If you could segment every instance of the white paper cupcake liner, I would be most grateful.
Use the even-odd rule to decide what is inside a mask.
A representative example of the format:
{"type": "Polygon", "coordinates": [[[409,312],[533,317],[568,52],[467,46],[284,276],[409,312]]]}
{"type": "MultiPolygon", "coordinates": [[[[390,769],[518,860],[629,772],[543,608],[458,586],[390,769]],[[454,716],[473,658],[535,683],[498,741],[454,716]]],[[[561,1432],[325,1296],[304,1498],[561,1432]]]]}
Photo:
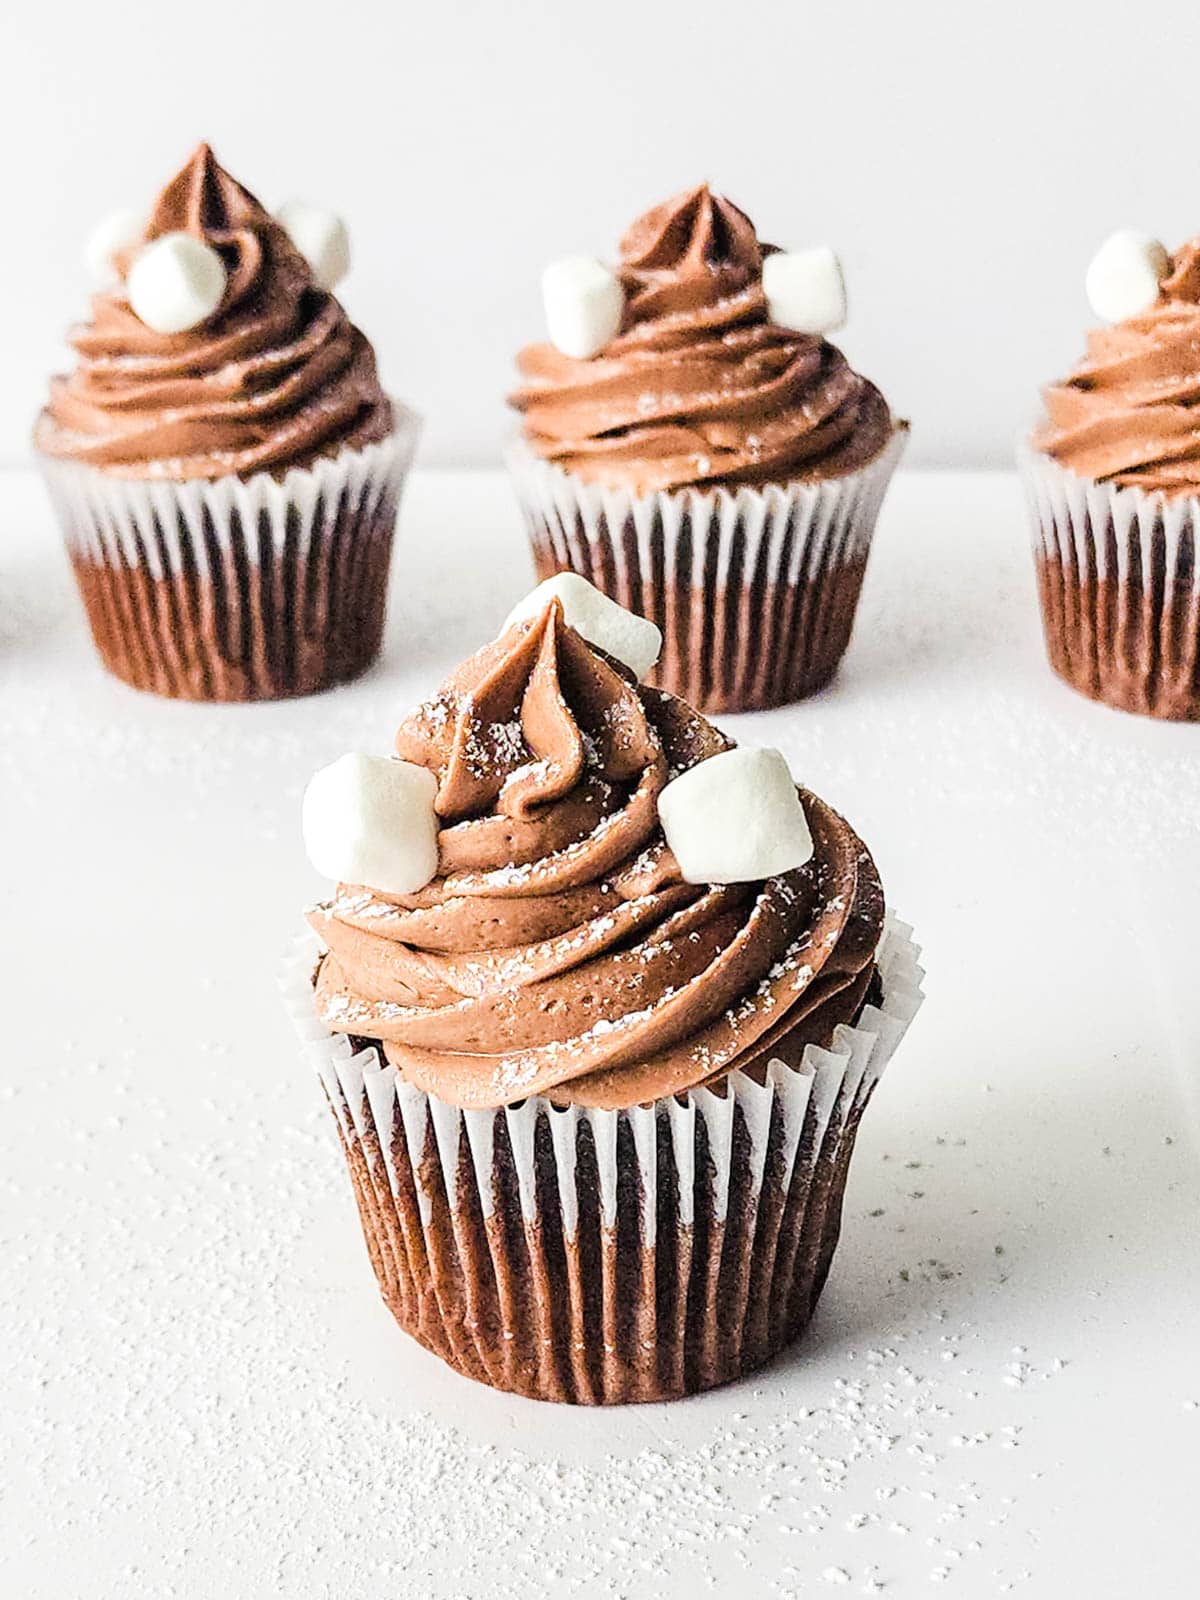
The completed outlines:
{"type": "Polygon", "coordinates": [[[94,468],[41,456],[40,465],[61,524],[97,648],[108,670],[138,688],[173,697],[206,700],[248,700],[310,693],[361,674],[377,654],[382,634],[389,560],[400,495],[421,427],[417,415],[396,404],[397,429],[386,439],[285,474],[179,482],[123,479],[94,468]]]}
{"type": "Polygon", "coordinates": [[[585,483],[573,474],[540,458],[521,440],[508,451],[508,468],[526,520],[539,580],[565,569],[579,573],[623,606],[654,621],[664,632],[663,656],[649,679],[706,711],[736,711],[789,703],[815,691],[830,679],[847,647],[880,504],[908,436],[900,426],[883,452],[860,471],[827,481],[755,488],[661,491],[645,495],[585,483]]]}
{"type": "Polygon", "coordinates": [[[919,955],[907,926],[889,918],[877,960],[883,998],[865,1006],[854,1026],[839,1025],[828,1049],[808,1045],[797,1068],[773,1060],[762,1083],[735,1071],[716,1089],[701,1088],[623,1112],[555,1107],[541,1096],[497,1111],[456,1109],[409,1085],[371,1048],[355,1050],[348,1038],[330,1033],[314,1016],[312,979],[319,945],[308,935],[288,962],[284,994],[308,1059],[325,1086],[351,1172],[367,1244],[383,1296],[402,1326],[462,1372],[493,1385],[546,1399],[601,1403],[670,1398],[727,1381],[761,1364],[802,1331],[817,1301],[837,1239],[847,1166],[862,1110],[921,1002],[919,955]]]}
{"type": "Polygon", "coordinates": [[[1193,495],[1171,497],[1080,477],[1023,441],[1017,453],[1029,507],[1047,651],[1053,670],[1082,693],[1122,709],[1174,720],[1200,720],[1200,498],[1193,495]]]}

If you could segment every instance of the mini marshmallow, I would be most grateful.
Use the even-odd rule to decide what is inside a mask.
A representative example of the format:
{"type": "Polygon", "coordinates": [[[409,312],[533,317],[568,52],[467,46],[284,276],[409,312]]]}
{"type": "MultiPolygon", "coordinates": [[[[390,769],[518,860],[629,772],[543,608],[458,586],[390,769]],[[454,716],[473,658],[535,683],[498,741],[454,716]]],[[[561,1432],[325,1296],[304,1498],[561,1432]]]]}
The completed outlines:
{"type": "Polygon", "coordinates": [[[97,288],[107,288],[116,284],[119,280],[114,258],[117,253],[133,246],[140,236],[144,220],[133,210],[121,209],[111,213],[99,221],[87,237],[84,247],[84,257],[89,276],[97,288]]]}
{"type": "Polygon", "coordinates": [[[654,623],[627,610],[576,573],[562,572],[543,582],[513,609],[503,626],[502,633],[518,622],[541,614],[553,598],[560,601],[566,622],[587,641],[628,666],[640,680],[658,659],[662,646],[662,632],[654,623]]]}
{"type": "Polygon", "coordinates": [[[552,262],[543,272],[542,285],[545,316],[550,340],[561,353],[574,359],[588,359],[597,354],[618,332],[624,311],[624,293],[616,275],[596,259],[572,255],[552,262]]]}
{"type": "Polygon", "coordinates": [[[222,303],[226,288],[226,270],[218,252],[204,241],[182,231],[159,236],[140,253],[127,273],[126,289],[130,305],[141,321],[159,333],[174,334],[188,330],[206,321],[222,303]]]}
{"type": "Polygon", "coordinates": [[[343,882],[368,887],[387,894],[411,894],[424,887],[435,875],[438,863],[438,821],[434,807],[438,784],[433,772],[402,760],[350,752],[315,774],[307,786],[302,805],[303,836],[310,861],[322,875],[343,882]]]}
{"type": "Polygon", "coordinates": [[[813,854],[813,841],[801,801],[786,761],[778,749],[738,747],[709,758],[668,783],[659,796],[658,809],[663,832],[686,881],[697,884],[731,884],[767,879],[805,864],[813,854]]]}
{"type": "Polygon", "coordinates": [[[333,213],[310,205],[293,198],[279,208],[276,215],[296,247],[306,259],[319,286],[331,291],[350,271],[350,248],[348,231],[343,221],[333,213]]]}
{"type": "Polygon", "coordinates": [[[847,315],[846,291],[839,258],[828,246],[820,246],[801,251],[772,253],[763,258],[762,282],[771,322],[800,332],[818,335],[834,331],[844,325],[847,315]]]}
{"type": "Polygon", "coordinates": [[[1125,229],[1113,233],[1098,250],[1088,269],[1085,282],[1087,296],[1094,313],[1103,320],[1115,324],[1146,310],[1158,299],[1160,283],[1170,270],[1170,258],[1163,244],[1150,236],[1135,230],[1125,229]]]}

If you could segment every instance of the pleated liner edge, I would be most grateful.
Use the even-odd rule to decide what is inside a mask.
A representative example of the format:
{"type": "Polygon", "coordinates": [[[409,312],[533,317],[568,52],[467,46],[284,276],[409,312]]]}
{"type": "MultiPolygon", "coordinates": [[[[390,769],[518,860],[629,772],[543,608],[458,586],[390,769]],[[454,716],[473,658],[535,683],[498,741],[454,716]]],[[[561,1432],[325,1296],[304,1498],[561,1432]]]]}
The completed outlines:
{"type": "Polygon", "coordinates": [[[1047,654],[1054,672],[1079,692],[1119,709],[1168,720],[1200,721],[1200,496],[1169,497],[1079,477],[1024,442],[1017,453],[1030,510],[1034,553],[1047,654]]]}
{"type": "Polygon", "coordinates": [[[814,484],[665,491],[644,495],[582,483],[576,476],[537,457],[522,441],[507,452],[510,475],[524,514],[539,581],[563,570],[576,571],[629,610],[653,620],[663,631],[663,654],[647,679],[707,712],[760,709],[795,701],[817,691],[833,676],[848,645],[880,505],[907,438],[907,429],[899,426],[882,454],[858,472],[814,484]]]}
{"type": "Polygon", "coordinates": [[[312,977],[319,946],[307,936],[289,958],[283,980],[286,1001],[309,1061],[325,1086],[350,1172],[366,1243],[381,1293],[401,1327],[460,1372],[485,1383],[536,1398],[590,1404],[664,1400],[711,1388],[757,1368],[798,1336],[814,1311],[837,1241],[846,1176],[858,1124],[875,1085],[921,1003],[919,953],[906,926],[890,917],[878,956],[883,1002],[865,1007],[855,1026],[838,1026],[829,1049],[807,1046],[798,1069],[773,1061],[762,1085],[735,1071],[718,1091],[701,1089],[622,1112],[554,1108],[542,1097],[500,1110],[463,1111],[408,1085],[370,1049],[355,1051],[345,1037],[330,1034],[313,1015],[312,977]]]}
{"type": "Polygon", "coordinates": [[[39,463],[62,528],[96,648],[107,670],[133,687],[167,697],[206,701],[249,701],[311,694],[361,675],[378,654],[383,631],[389,566],[400,495],[421,426],[417,415],[397,405],[397,431],[383,441],[291,471],[278,481],[266,473],[201,482],[130,481],[87,467],[43,457],[39,463]]]}

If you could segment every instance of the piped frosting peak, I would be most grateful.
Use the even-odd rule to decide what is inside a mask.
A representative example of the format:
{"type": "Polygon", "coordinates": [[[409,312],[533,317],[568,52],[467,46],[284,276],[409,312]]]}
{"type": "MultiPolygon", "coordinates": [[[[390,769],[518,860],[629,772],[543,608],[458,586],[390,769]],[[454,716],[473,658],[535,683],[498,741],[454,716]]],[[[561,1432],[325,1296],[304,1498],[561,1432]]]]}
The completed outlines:
{"type": "Polygon", "coordinates": [[[392,408],[380,385],[371,348],[335,298],[317,285],[309,265],[278,221],[218,164],[209,146],[202,144],[157,199],[140,236],[113,257],[121,282],[93,297],[91,321],[70,334],[79,361],[73,373],[52,380],[49,401],[38,422],[34,441],[45,453],[129,477],[182,479],[283,472],[325,456],[380,440],[393,430],[392,408]],[[199,240],[218,254],[227,274],[224,294],[212,314],[184,332],[158,332],[135,314],[123,281],[146,246],[179,232],[199,240]]]}
{"type": "Polygon", "coordinates": [[[526,441],[536,453],[589,481],[644,492],[698,486],[776,483],[838,476],[866,465],[884,449],[896,426],[881,394],[824,338],[773,323],[762,283],[763,246],[746,214],[701,184],[655,207],[631,225],[621,242],[618,274],[626,299],[619,332],[590,359],[575,359],[546,343],[528,346],[517,359],[522,382],[510,401],[522,415],[526,441]]]}
{"type": "Polygon", "coordinates": [[[727,739],[680,700],[644,686],[568,626],[558,598],[541,612],[518,621],[452,674],[435,696],[404,721],[395,740],[399,757],[434,774],[439,824],[437,876],[415,895],[388,895],[367,885],[345,884],[309,917],[328,949],[317,978],[317,1014],[333,1030],[380,1041],[386,1058],[410,1081],[449,1103],[490,1108],[542,1092],[561,1102],[614,1108],[649,1101],[711,1081],[736,1067],[757,1071],[774,1055],[796,1065],[807,1042],[828,1042],[836,1025],[857,1015],[871,977],[884,908],[871,858],[847,824],[813,795],[803,796],[815,848],[805,865],[762,882],[716,885],[687,882],[663,835],[657,803],[669,779],[730,748],[727,739]]]}

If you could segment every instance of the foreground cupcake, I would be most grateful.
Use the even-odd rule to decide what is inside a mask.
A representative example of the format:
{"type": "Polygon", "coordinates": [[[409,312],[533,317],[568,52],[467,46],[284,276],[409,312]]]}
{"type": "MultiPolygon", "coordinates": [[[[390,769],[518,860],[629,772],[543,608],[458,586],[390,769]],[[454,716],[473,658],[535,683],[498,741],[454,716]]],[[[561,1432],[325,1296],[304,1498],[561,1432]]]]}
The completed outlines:
{"type": "Polygon", "coordinates": [[[92,300],[92,320],[70,335],[79,363],[72,374],[54,379],[34,439],[61,522],[96,645],[107,668],[135,687],[191,700],[247,700],[310,693],[357,676],[375,659],[381,641],[390,550],[400,491],[416,438],[416,417],[383,394],[371,349],[330,291],[349,263],[345,229],[333,216],[294,202],[274,218],[200,147],[143,220],[121,214],[107,220],[89,242],[90,264],[107,285],[92,300]]]}
{"type": "Polygon", "coordinates": [[[782,704],[811,693],[832,677],[849,640],[877,512],[906,435],[881,396],[824,337],[845,319],[845,297],[838,260],[825,248],[785,254],[760,243],[748,217],[702,186],[649,211],[626,232],[616,273],[584,257],[555,262],[543,278],[550,342],[529,347],[518,356],[522,385],[510,399],[523,418],[523,439],[511,455],[512,472],[528,525],[539,577],[571,568],[662,628],[665,648],[654,680],[704,709],[738,710],[782,704]]]}
{"type": "Polygon", "coordinates": [[[873,860],[848,824],[815,796],[797,790],[778,752],[737,748],[680,700],[636,682],[657,654],[657,631],[569,575],[536,590],[499,637],[462,666],[399,729],[396,760],[349,755],[314,778],[305,800],[305,837],[318,870],[343,881],[309,917],[324,952],[301,955],[290,977],[291,1005],[336,1113],[371,1259],[385,1300],[403,1328],[465,1375],[534,1397],[592,1403],[663,1399],[714,1386],[758,1366],[801,1332],[815,1307],[837,1240],[846,1173],[861,1112],[920,1000],[914,949],[902,925],[888,921],[873,860]]]}
{"type": "Polygon", "coordinates": [[[1081,693],[1126,710],[1177,720],[1200,720],[1200,344],[1200,238],[1187,243],[1171,258],[1160,242],[1128,231],[1111,236],[1088,269],[1087,287],[1094,312],[1111,326],[1090,333],[1086,358],[1067,379],[1044,390],[1046,417],[1020,454],[1033,519],[1034,545],[1047,650],[1054,670],[1081,693]]]}

